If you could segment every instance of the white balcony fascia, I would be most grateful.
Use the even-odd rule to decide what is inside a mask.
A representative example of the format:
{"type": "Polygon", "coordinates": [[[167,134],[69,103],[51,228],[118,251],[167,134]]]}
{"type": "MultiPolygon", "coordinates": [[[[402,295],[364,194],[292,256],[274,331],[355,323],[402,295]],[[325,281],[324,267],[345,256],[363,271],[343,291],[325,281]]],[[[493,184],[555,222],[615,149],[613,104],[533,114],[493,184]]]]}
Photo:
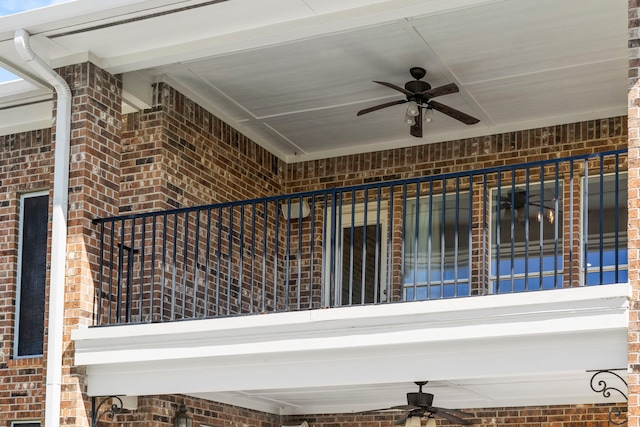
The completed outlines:
{"type": "MultiPolygon", "coordinates": [[[[331,309],[166,323],[77,329],[72,334],[76,349],[76,364],[88,367],[88,391],[90,395],[126,394],[131,395],[174,393],[246,393],[257,390],[293,390],[304,387],[343,387],[353,385],[392,383],[421,379],[458,381],[509,379],[535,375],[561,378],[591,369],[626,367],[629,285],[621,284],[514,294],[331,309]]],[[[291,408],[274,408],[275,413],[300,412],[291,408]]],[[[483,405],[501,405],[508,402],[484,402],[483,405]]]]}

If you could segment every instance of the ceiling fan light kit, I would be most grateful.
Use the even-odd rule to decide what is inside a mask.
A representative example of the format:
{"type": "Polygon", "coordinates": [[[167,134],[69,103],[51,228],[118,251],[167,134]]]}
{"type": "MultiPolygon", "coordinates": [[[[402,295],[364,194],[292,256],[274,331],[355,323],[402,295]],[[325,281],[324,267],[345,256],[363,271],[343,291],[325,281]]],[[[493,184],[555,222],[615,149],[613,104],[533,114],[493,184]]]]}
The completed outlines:
{"type": "Polygon", "coordinates": [[[467,125],[477,124],[479,120],[467,114],[432,100],[436,97],[459,92],[458,86],[454,83],[449,84],[432,89],[430,84],[421,80],[426,74],[426,69],[419,67],[412,67],[409,72],[415,80],[405,83],[404,88],[398,86],[394,84],[380,81],[374,81],[374,82],[398,91],[402,93],[407,97],[403,100],[393,101],[381,104],[361,110],[356,114],[358,116],[392,106],[401,104],[408,103],[408,107],[405,116],[405,122],[411,126],[410,134],[415,137],[422,137],[422,116],[424,110],[424,120],[427,124],[433,120],[434,109],[467,125]]]}

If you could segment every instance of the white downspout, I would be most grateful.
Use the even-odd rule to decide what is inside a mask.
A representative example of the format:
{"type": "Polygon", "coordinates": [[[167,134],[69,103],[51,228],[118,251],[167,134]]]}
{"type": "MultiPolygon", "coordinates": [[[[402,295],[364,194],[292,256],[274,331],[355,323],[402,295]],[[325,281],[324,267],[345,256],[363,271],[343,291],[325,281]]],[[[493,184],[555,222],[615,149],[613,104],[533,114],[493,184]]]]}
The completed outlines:
{"type": "Polygon", "coordinates": [[[63,340],[65,269],[66,262],[67,218],[70,142],[71,110],[71,91],[64,79],[32,51],[29,43],[30,33],[20,28],[14,35],[14,41],[18,54],[32,69],[53,86],[57,94],[56,126],[54,160],[53,207],[51,245],[51,259],[47,351],[45,417],[45,427],[58,427],[60,422],[63,340]]]}

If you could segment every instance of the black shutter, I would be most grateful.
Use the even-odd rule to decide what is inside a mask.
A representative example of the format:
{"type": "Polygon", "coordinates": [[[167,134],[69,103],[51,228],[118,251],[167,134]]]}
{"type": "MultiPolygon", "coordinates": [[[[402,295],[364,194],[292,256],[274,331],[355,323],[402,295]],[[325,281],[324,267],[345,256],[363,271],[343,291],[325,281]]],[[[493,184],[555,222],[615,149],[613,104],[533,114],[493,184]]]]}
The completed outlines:
{"type": "Polygon", "coordinates": [[[43,355],[45,296],[47,243],[48,227],[48,196],[27,197],[23,198],[22,235],[21,263],[19,312],[18,341],[17,356],[43,355]]]}

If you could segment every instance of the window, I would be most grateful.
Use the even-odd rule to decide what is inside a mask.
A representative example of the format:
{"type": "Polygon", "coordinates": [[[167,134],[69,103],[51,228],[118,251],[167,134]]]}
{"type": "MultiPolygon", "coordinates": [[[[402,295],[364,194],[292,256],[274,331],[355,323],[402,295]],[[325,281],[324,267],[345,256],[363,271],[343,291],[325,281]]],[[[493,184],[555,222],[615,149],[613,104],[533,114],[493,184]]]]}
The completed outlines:
{"type": "Polygon", "coordinates": [[[586,285],[609,284],[627,282],[627,181],[627,173],[616,174],[589,177],[586,181],[585,192],[587,196],[587,215],[583,225],[585,229],[584,238],[584,247],[586,263],[586,285]]]}
{"type": "Polygon", "coordinates": [[[14,353],[16,357],[38,356],[43,354],[46,269],[48,223],[48,193],[35,193],[21,196],[19,243],[17,305],[14,353]]]}
{"type": "Polygon", "coordinates": [[[455,194],[426,196],[407,200],[404,223],[403,292],[405,300],[420,300],[469,295],[470,253],[470,226],[471,200],[468,192],[460,192],[455,194]]]}
{"type": "Polygon", "coordinates": [[[559,180],[543,184],[533,183],[515,186],[511,185],[492,190],[491,203],[491,212],[493,216],[491,223],[491,272],[490,276],[493,293],[517,292],[529,290],[558,288],[562,286],[563,219],[562,214],[562,184],[559,180]]]}
{"type": "Polygon", "coordinates": [[[40,427],[40,422],[26,421],[13,421],[15,422],[11,422],[11,427],[40,427]]]}
{"type": "Polygon", "coordinates": [[[328,223],[325,233],[325,254],[335,254],[326,256],[325,299],[334,300],[336,305],[348,305],[367,304],[385,301],[387,297],[386,281],[387,233],[387,202],[372,201],[367,203],[346,203],[336,208],[337,215],[333,216],[331,208],[327,209],[328,217],[335,219],[335,239],[331,238],[332,228],[328,223]]]}

